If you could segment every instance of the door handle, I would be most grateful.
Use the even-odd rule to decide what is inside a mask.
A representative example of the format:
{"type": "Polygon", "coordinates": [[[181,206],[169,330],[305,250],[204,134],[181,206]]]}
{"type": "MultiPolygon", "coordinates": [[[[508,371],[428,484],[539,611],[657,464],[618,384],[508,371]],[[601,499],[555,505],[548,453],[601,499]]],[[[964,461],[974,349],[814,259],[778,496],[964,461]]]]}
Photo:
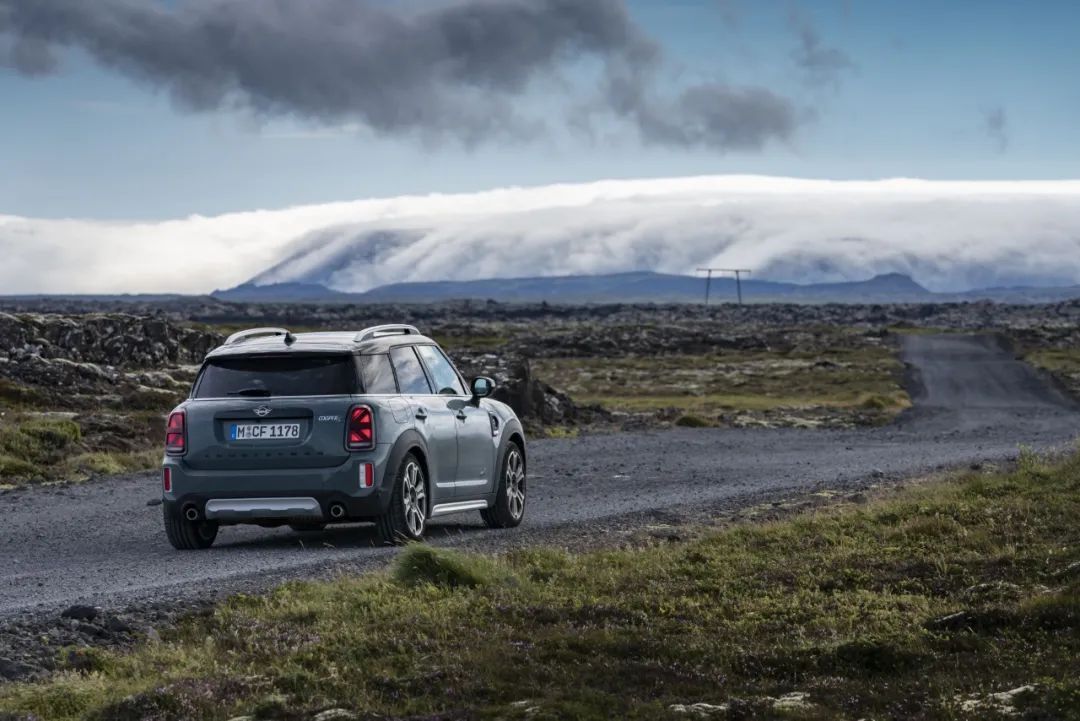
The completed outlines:
{"type": "Polygon", "coordinates": [[[417,410],[415,415],[416,419],[421,420],[425,420],[428,416],[427,412],[422,408],[417,410]]]}
{"type": "Polygon", "coordinates": [[[467,419],[467,415],[463,410],[459,410],[456,415],[456,416],[459,420],[464,421],[467,419]]]}

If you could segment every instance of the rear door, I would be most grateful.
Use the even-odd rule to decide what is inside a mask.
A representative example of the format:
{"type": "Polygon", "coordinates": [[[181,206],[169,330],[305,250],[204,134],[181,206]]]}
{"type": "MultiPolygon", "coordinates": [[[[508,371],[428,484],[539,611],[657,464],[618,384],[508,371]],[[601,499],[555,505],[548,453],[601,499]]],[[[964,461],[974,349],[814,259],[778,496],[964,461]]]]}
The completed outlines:
{"type": "Polygon", "coordinates": [[[433,394],[431,383],[413,346],[398,346],[390,350],[390,356],[398,382],[400,393],[408,399],[416,418],[416,427],[427,443],[431,489],[434,496],[433,503],[443,503],[452,499],[456,480],[458,453],[454,413],[442,398],[433,394]]]}
{"type": "Polygon", "coordinates": [[[462,500],[474,498],[490,491],[493,476],[494,449],[488,412],[470,403],[471,393],[466,392],[464,382],[444,353],[436,345],[418,345],[417,350],[434,383],[436,391],[454,414],[457,439],[457,469],[456,496],[462,500]]]}
{"type": "Polygon", "coordinates": [[[203,368],[195,385],[192,402],[186,406],[189,447],[185,462],[193,468],[203,470],[253,470],[295,468],[326,468],[341,465],[350,457],[344,446],[345,419],[358,385],[355,365],[350,355],[311,354],[280,354],[276,355],[228,356],[210,359],[203,368]]]}

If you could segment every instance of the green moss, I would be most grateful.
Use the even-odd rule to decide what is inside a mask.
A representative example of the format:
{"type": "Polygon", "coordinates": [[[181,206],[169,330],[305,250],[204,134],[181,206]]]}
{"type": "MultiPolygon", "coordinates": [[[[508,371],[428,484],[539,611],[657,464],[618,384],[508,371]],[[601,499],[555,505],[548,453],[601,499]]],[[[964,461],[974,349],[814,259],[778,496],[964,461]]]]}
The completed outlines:
{"type": "Polygon", "coordinates": [[[0,404],[5,404],[12,407],[22,409],[39,407],[47,401],[42,394],[31,387],[4,379],[0,379],[0,404]]]}
{"type": "Polygon", "coordinates": [[[697,416],[689,415],[685,415],[679,417],[675,422],[676,426],[692,428],[700,428],[709,427],[710,423],[706,420],[697,416]]]}
{"type": "Polygon", "coordinates": [[[38,467],[27,461],[4,453],[0,453],[0,480],[8,480],[31,477],[38,471],[38,467]]]}
{"type": "Polygon", "coordinates": [[[148,451],[124,453],[108,452],[94,452],[80,454],[66,460],[63,465],[64,473],[69,477],[84,475],[115,475],[151,469],[161,464],[161,451],[149,450],[148,451]]]}
{"type": "Polygon", "coordinates": [[[550,438],[572,438],[577,437],[580,433],[579,429],[567,426],[548,426],[543,429],[544,434],[550,438]]]}
{"type": "Polygon", "coordinates": [[[0,478],[43,477],[48,467],[58,462],[78,446],[81,436],[80,426],[71,420],[47,418],[33,418],[28,420],[20,420],[0,426],[0,460],[0,478]]]}

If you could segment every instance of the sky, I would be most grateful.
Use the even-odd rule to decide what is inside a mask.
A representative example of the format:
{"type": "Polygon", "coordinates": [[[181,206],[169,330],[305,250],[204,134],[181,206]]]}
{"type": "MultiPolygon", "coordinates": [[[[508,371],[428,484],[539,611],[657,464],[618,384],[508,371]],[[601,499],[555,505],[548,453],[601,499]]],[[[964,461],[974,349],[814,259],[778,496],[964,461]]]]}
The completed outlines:
{"type": "Polygon", "coordinates": [[[988,180],[1075,178],[1080,156],[1080,46],[1076,41],[1080,3],[1063,1],[783,0],[458,0],[387,2],[376,0],[94,0],[0,0],[0,215],[28,218],[151,221],[376,198],[615,179],[748,174],[830,179],[910,178],[988,180]]]}
{"type": "Polygon", "coordinates": [[[993,285],[1080,285],[1080,85],[1079,3],[1074,0],[949,0],[54,0],[0,0],[0,293],[206,292],[246,282],[313,281],[356,292],[390,282],[645,270],[688,273],[706,265],[754,268],[755,277],[800,282],[861,280],[877,273],[903,272],[937,291],[993,285]]]}

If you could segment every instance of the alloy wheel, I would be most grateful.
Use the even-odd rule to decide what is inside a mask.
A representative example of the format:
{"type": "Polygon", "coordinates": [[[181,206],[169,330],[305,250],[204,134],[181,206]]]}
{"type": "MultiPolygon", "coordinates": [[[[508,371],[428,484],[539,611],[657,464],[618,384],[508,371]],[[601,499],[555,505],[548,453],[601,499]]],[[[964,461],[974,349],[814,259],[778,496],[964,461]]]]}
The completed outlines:
{"type": "Polygon", "coordinates": [[[508,454],[506,468],[506,488],[509,511],[515,520],[520,519],[524,513],[525,499],[525,468],[520,452],[515,449],[508,454]]]}
{"type": "Polygon", "coordinates": [[[427,512],[427,500],[423,474],[418,464],[414,462],[409,462],[405,470],[402,496],[403,500],[405,521],[411,535],[418,538],[423,533],[427,512]]]}

